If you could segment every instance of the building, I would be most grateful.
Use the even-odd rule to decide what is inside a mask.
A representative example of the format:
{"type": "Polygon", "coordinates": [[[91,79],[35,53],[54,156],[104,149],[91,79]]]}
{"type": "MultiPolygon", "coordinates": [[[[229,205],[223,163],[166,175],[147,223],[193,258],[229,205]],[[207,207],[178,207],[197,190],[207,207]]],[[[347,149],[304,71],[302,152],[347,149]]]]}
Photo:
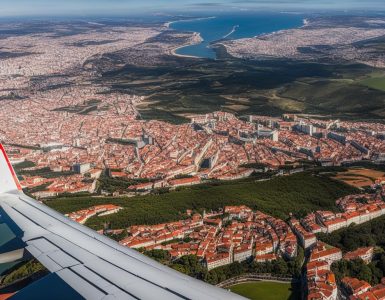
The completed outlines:
{"type": "Polygon", "coordinates": [[[172,187],[189,186],[193,185],[198,184],[202,181],[200,179],[198,176],[194,176],[194,177],[181,178],[169,180],[168,182],[172,187]]]}
{"type": "Polygon", "coordinates": [[[83,163],[81,164],[75,164],[72,166],[72,170],[76,173],[80,174],[84,174],[90,170],[91,168],[91,164],[89,163],[83,163]]]}
{"type": "Polygon", "coordinates": [[[65,216],[67,216],[71,219],[81,224],[83,224],[90,218],[97,215],[102,216],[116,213],[123,209],[124,208],[115,205],[109,204],[104,204],[106,205],[101,205],[95,206],[68,214],[65,216]]]}
{"type": "Polygon", "coordinates": [[[206,265],[208,270],[209,270],[232,263],[232,255],[229,253],[218,253],[218,254],[211,256],[206,257],[206,265]]]}
{"type": "Polygon", "coordinates": [[[307,134],[311,136],[313,136],[313,132],[314,133],[316,132],[316,128],[311,124],[305,124],[301,121],[300,123],[294,126],[294,130],[307,134]]]}
{"type": "Polygon", "coordinates": [[[328,220],[323,222],[323,224],[326,228],[327,229],[327,233],[330,233],[334,231],[338,230],[347,226],[346,224],[346,220],[342,218],[333,218],[335,219],[328,220]]]}
{"type": "Polygon", "coordinates": [[[233,261],[236,262],[241,262],[246,260],[251,257],[252,257],[252,244],[244,244],[240,246],[235,248],[233,251],[233,261]]]}
{"type": "Polygon", "coordinates": [[[358,296],[368,291],[371,287],[371,286],[368,282],[361,280],[356,279],[358,278],[344,277],[341,281],[342,286],[343,286],[347,293],[348,294],[354,296],[358,296]]]}
{"type": "Polygon", "coordinates": [[[267,262],[272,261],[277,259],[277,255],[274,253],[270,253],[268,254],[256,255],[255,257],[255,261],[259,263],[267,262]]]}
{"type": "Polygon", "coordinates": [[[342,257],[346,260],[350,260],[361,259],[366,263],[370,263],[371,262],[373,257],[374,249],[373,247],[362,247],[364,248],[359,248],[353,251],[347,253],[342,257]]]}
{"type": "Polygon", "coordinates": [[[290,222],[291,227],[298,238],[302,246],[306,249],[310,247],[316,243],[317,239],[314,233],[306,231],[297,219],[291,218],[289,224],[290,222]]]}
{"type": "Polygon", "coordinates": [[[366,155],[369,155],[370,150],[364,146],[362,145],[358,142],[353,140],[354,141],[350,141],[350,144],[354,147],[361,152],[366,155]]]}
{"type": "Polygon", "coordinates": [[[339,260],[342,259],[342,252],[339,248],[333,247],[330,246],[322,242],[318,241],[314,247],[311,253],[309,262],[316,261],[326,261],[330,265],[334,262],[339,260]]]}
{"type": "Polygon", "coordinates": [[[260,139],[267,138],[272,140],[273,141],[277,142],[279,139],[279,134],[278,130],[262,129],[258,129],[257,133],[257,137],[260,139]]]}
{"type": "Polygon", "coordinates": [[[272,253],[274,250],[274,246],[272,242],[271,241],[267,241],[263,243],[257,242],[256,243],[255,248],[255,252],[256,256],[264,255],[265,254],[272,253]]]}
{"type": "Polygon", "coordinates": [[[307,300],[337,300],[338,294],[338,290],[334,273],[326,270],[319,271],[315,276],[307,276],[308,286],[308,295],[307,300]]]}
{"type": "Polygon", "coordinates": [[[332,139],[344,145],[346,144],[346,137],[344,135],[333,132],[330,132],[327,134],[327,138],[332,139]]]}

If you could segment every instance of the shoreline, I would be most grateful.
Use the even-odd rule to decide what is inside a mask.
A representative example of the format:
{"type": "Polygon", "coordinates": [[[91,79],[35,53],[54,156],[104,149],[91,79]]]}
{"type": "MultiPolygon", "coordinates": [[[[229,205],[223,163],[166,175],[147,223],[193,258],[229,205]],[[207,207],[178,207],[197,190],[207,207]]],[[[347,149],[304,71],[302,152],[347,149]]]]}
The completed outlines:
{"type": "MultiPolygon", "coordinates": [[[[233,41],[244,39],[256,39],[260,37],[266,37],[270,36],[286,31],[291,30],[295,30],[302,29],[307,27],[311,24],[311,20],[307,19],[309,18],[305,18],[301,21],[303,22],[302,26],[294,28],[278,30],[279,31],[275,31],[268,33],[262,33],[258,35],[252,37],[246,38],[234,39],[233,41]]],[[[228,47],[223,41],[218,41],[220,42],[214,42],[213,45],[219,45],[225,48],[227,54],[233,57],[229,52],[229,48],[228,47]]]]}
{"type": "MultiPolygon", "coordinates": [[[[193,40],[192,43],[187,43],[183,45],[175,47],[170,50],[170,54],[177,57],[187,58],[204,59],[204,57],[201,57],[192,55],[180,54],[175,51],[177,51],[185,47],[201,44],[204,40],[201,36],[199,32],[193,32],[193,38],[195,37],[199,38],[199,43],[197,41],[195,44],[193,40]]],[[[171,25],[178,22],[187,22],[205,20],[210,19],[214,19],[217,17],[215,16],[211,16],[209,17],[201,17],[190,19],[186,19],[171,21],[164,23],[164,26],[168,29],[172,29],[171,25]]]]}
{"type": "Polygon", "coordinates": [[[172,21],[167,21],[169,22],[164,23],[164,25],[166,28],[170,28],[170,24],[171,25],[175,23],[182,22],[188,22],[204,20],[210,19],[214,19],[217,17],[215,16],[211,16],[209,17],[200,17],[189,19],[184,19],[172,21]]]}
{"type": "MultiPolygon", "coordinates": [[[[302,21],[302,26],[290,28],[273,31],[269,33],[262,33],[249,38],[253,38],[264,37],[277,34],[282,32],[292,30],[296,30],[304,28],[310,25],[311,23],[311,21],[309,19],[305,18],[302,21]]],[[[243,39],[249,39],[247,38],[240,38],[243,39]]]]}
{"type": "Polygon", "coordinates": [[[193,39],[195,38],[199,38],[199,42],[196,42],[195,44],[194,39],[191,43],[187,43],[180,46],[175,47],[170,50],[171,55],[179,57],[190,58],[204,59],[204,57],[202,57],[190,55],[176,53],[176,51],[185,47],[196,45],[197,45],[203,42],[204,40],[201,36],[199,32],[193,32],[193,39]]]}
{"type": "Polygon", "coordinates": [[[231,31],[222,37],[222,39],[225,39],[230,36],[235,32],[238,27],[239,29],[239,25],[234,25],[231,31]]]}
{"type": "MultiPolygon", "coordinates": [[[[312,22],[307,18],[302,18],[302,25],[298,25],[298,27],[283,29],[267,33],[267,32],[263,33],[250,37],[236,39],[232,39],[234,40],[245,39],[254,39],[260,37],[268,36],[276,34],[287,30],[300,29],[308,26],[312,22]]],[[[199,36],[201,40],[200,43],[187,43],[183,45],[174,48],[170,51],[171,55],[179,57],[192,58],[197,58],[204,59],[208,57],[202,57],[193,55],[181,54],[177,53],[178,50],[186,47],[200,44],[204,41],[201,37],[199,32],[193,32],[194,35],[199,36]]],[[[234,25],[231,31],[224,36],[219,40],[210,42],[210,45],[215,47],[215,45],[222,46],[230,57],[235,57],[229,53],[229,50],[226,44],[223,40],[230,36],[235,32],[239,25],[234,25]]],[[[171,21],[164,23],[164,26],[170,30],[172,23],[182,22],[186,22],[203,20],[217,18],[214,16],[209,17],[199,18],[184,20],[179,20],[171,21]]],[[[232,40],[230,37],[229,41],[232,40]]],[[[176,30],[178,29],[173,29],[176,30]]]]}

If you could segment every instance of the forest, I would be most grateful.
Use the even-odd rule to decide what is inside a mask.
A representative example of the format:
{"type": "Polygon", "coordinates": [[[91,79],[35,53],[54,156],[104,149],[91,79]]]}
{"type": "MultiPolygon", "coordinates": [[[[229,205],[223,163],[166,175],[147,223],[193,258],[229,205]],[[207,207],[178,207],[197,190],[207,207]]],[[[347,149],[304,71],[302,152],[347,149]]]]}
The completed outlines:
{"type": "Polygon", "coordinates": [[[385,217],[381,217],[359,225],[352,224],[347,228],[341,229],[337,231],[327,234],[322,233],[318,235],[318,238],[326,243],[339,248],[345,252],[354,250],[360,247],[373,246],[377,246],[385,248],[385,217]]]}
{"type": "Polygon", "coordinates": [[[259,181],[251,178],[232,182],[217,182],[209,184],[205,184],[159,194],[152,194],[127,198],[109,198],[85,196],[81,197],[65,197],[47,201],[45,203],[59,212],[68,213],[96,205],[109,203],[121,206],[125,208],[116,214],[100,217],[92,217],[86,224],[92,228],[100,229],[105,222],[109,223],[112,229],[125,228],[131,225],[144,224],[155,224],[178,220],[186,217],[185,213],[188,208],[200,212],[207,210],[216,210],[226,205],[246,205],[253,209],[262,211],[285,220],[291,212],[300,217],[311,211],[319,209],[336,210],[335,201],[338,198],[348,194],[357,193],[356,189],[326,176],[305,172],[287,176],[275,177],[271,180],[259,181]]]}
{"type": "Polygon", "coordinates": [[[336,276],[338,281],[347,276],[357,278],[368,282],[373,285],[378,284],[381,280],[384,275],[385,265],[385,253],[376,254],[372,262],[366,264],[360,259],[349,261],[345,260],[341,260],[332,264],[332,270],[336,276]]]}
{"type": "Polygon", "coordinates": [[[368,282],[373,285],[379,283],[385,272],[385,217],[381,217],[359,225],[352,224],[348,227],[328,234],[319,234],[318,238],[323,241],[339,248],[344,252],[356,250],[357,248],[369,246],[375,246],[375,253],[372,261],[368,264],[366,264],[360,259],[350,261],[340,260],[332,265],[332,269],[336,276],[337,280],[341,280],[344,276],[354,277],[368,282]]]}

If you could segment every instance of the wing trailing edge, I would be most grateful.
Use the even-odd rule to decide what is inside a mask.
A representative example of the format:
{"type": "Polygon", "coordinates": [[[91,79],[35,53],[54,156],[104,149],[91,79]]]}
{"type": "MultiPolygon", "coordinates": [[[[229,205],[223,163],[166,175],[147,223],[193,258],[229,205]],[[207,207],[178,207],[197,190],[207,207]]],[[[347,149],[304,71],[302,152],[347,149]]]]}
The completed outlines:
{"type": "Polygon", "coordinates": [[[4,148],[2,144],[0,144],[0,194],[13,192],[16,191],[22,191],[22,189],[18,179],[14,170],[11,164],[4,148]]]}

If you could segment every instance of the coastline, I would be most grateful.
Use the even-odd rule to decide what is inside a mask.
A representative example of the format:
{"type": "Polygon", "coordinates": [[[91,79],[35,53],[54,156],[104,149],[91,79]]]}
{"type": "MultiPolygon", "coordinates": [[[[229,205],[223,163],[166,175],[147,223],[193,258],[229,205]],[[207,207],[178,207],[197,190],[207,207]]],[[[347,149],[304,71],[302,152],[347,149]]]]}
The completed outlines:
{"type": "Polygon", "coordinates": [[[172,21],[167,21],[169,22],[164,23],[164,25],[166,28],[170,28],[170,24],[171,25],[175,23],[182,22],[189,22],[202,20],[213,19],[217,17],[215,16],[212,16],[208,17],[200,17],[189,19],[184,19],[172,21]]]}
{"type": "Polygon", "coordinates": [[[193,32],[193,36],[191,41],[179,46],[175,47],[170,50],[171,55],[179,57],[189,58],[193,58],[202,59],[202,57],[190,55],[180,54],[179,55],[176,51],[182,48],[190,46],[199,44],[203,42],[204,40],[201,36],[199,32],[193,32]]]}
{"type": "MultiPolygon", "coordinates": [[[[296,30],[304,28],[310,25],[311,23],[311,21],[309,19],[305,18],[301,21],[303,22],[302,26],[297,27],[293,28],[282,29],[280,30],[274,31],[267,33],[262,33],[257,35],[253,37],[250,38],[253,38],[264,37],[273,35],[286,31],[292,30],[296,30]]],[[[248,38],[243,38],[246,39],[248,38]]]]}
{"type": "Polygon", "coordinates": [[[230,36],[235,32],[238,27],[239,29],[239,25],[234,25],[231,31],[222,37],[222,39],[225,39],[230,36]]]}
{"type": "MultiPolygon", "coordinates": [[[[177,57],[190,58],[203,59],[203,57],[195,56],[191,55],[179,54],[175,51],[177,51],[182,48],[202,43],[204,40],[201,36],[199,32],[193,32],[193,36],[192,41],[176,47],[170,50],[170,54],[177,57]],[[195,42],[194,39],[195,39],[197,40],[195,42]]],[[[201,17],[190,19],[184,19],[166,22],[163,26],[164,26],[168,29],[172,29],[171,25],[178,22],[187,22],[205,20],[210,19],[214,19],[217,17],[215,16],[211,16],[209,17],[201,17]]]]}
{"type": "MultiPolygon", "coordinates": [[[[312,22],[307,18],[302,18],[302,25],[298,25],[298,27],[285,29],[269,32],[261,33],[255,36],[243,39],[253,39],[261,37],[266,37],[274,35],[283,31],[291,30],[296,29],[300,29],[309,26],[312,22]]],[[[177,53],[178,50],[182,48],[198,44],[204,41],[199,32],[193,32],[194,35],[193,40],[195,36],[200,37],[200,41],[198,42],[185,43],[185,44],[174,48],[170,51],[172,55],[180,57],[193,58],[206,58],[192,55],[182,54],[177,53]]],[[[229,33],[225,34],[220,40],[210,42],[210,44],[213,48],[217,45],[223,47],[228,56],[234,57],[229,52],[228,45],[222,40],[226,39],[234,33],[239,27],[239,25],[234,25],[229,33]]],[[[214,16],[210,17],[198,18],[192,19],[171,21],[164,24],[165,27],[169,29],[173,23],[180,22],[187,22],[203,20],[217,18],[214,16]]],[[[234,41],[239,39],[233,39],[234,41]]],[[[232,40],[231,38],[228,40],[232,40]]]]}

